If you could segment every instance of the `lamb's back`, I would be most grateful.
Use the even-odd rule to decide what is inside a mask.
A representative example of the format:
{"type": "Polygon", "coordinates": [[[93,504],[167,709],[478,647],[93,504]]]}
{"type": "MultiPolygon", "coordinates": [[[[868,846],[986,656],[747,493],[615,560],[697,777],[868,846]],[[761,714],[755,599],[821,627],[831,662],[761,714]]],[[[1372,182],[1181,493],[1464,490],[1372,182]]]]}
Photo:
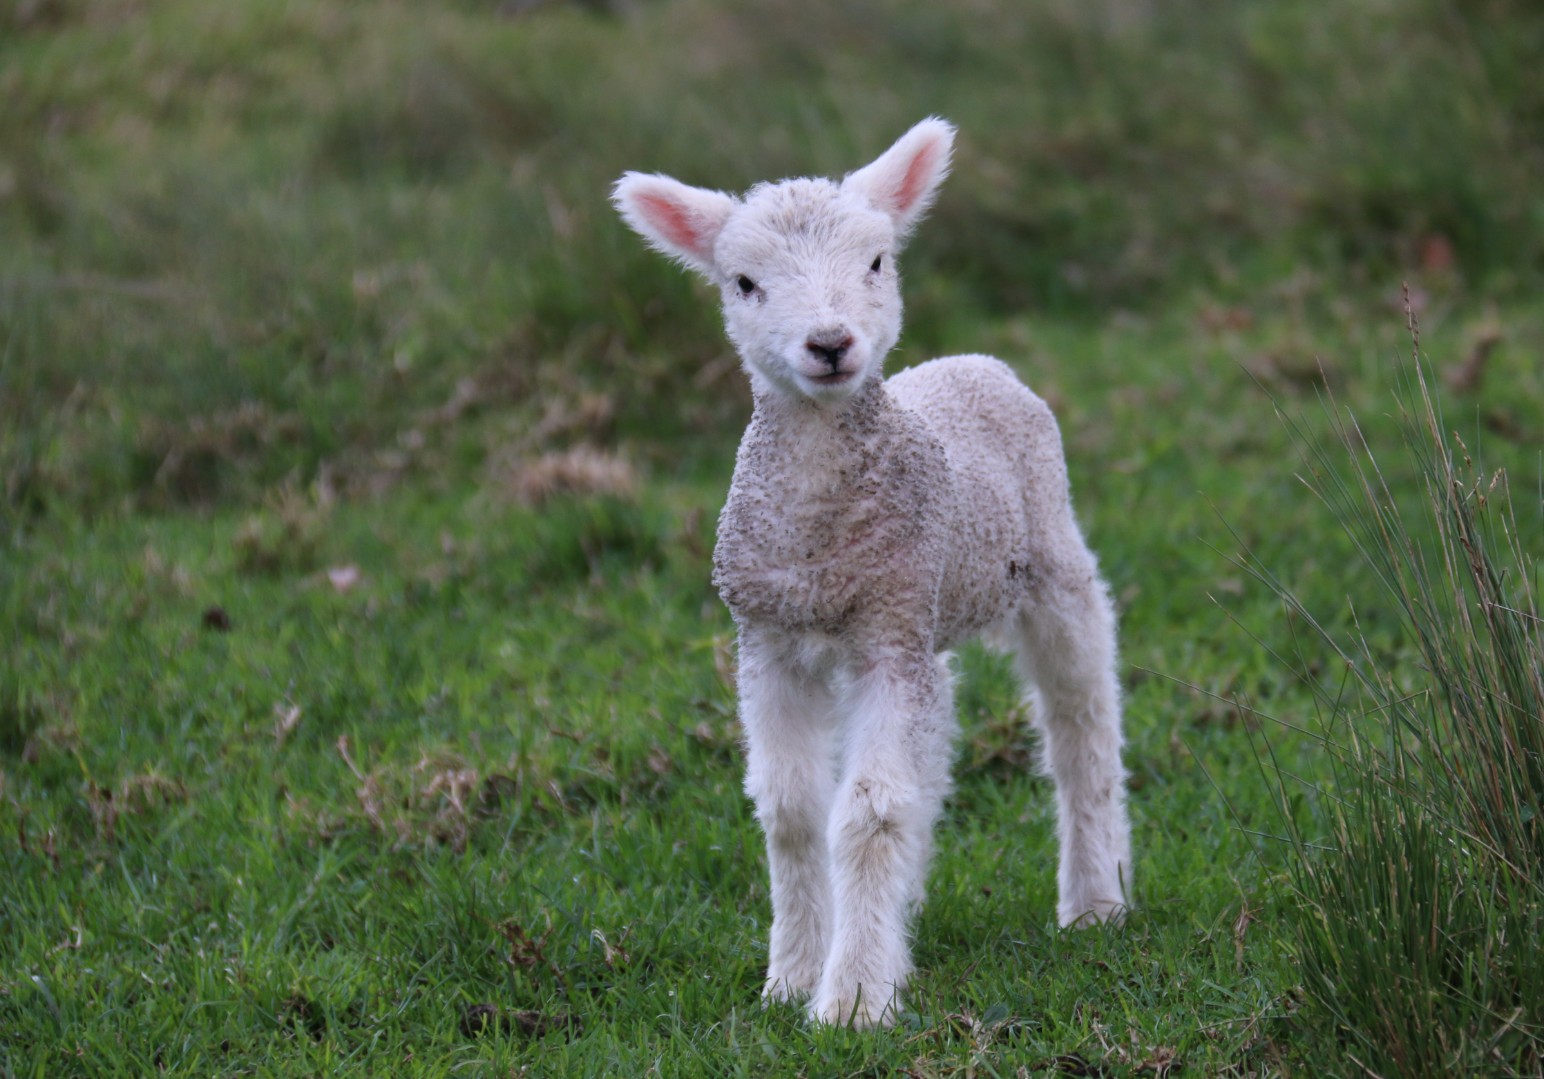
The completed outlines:
{"type": "Polygon", "coordinates": [[[1011,483],[1013,490],[1029,489],[1065,496],[1066,476],[1059,431],[1050,408],[1004,362],[986,355],[960,355],[933,360],[895,374],[885,384],[895,401],[921,417],[962,466],[975,461],[983,478],[1011,483]]]}

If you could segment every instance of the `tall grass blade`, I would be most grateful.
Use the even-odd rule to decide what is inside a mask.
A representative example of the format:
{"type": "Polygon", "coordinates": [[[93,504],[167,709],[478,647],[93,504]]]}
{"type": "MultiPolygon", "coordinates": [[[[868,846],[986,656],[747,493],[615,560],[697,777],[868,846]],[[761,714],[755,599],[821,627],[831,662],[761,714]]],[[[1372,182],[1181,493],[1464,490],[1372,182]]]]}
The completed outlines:
{"type": "Polygon", "coordinates": [[[1406,466],[1419,482],[1401,484],[1381,465],[1354,422],[1327,400],[1336,436],[1351,449],[1349,462],[1339,461],[1290,417],[1284,417],[1309,469],[1305,482],[1353,543],[1376,591],[1361,601],[1394,606],[1403,642],[1392,660],[1357,629],[1349,642],[1323,627],[1278,576],[1255,564],[1249,568],[1349,667],[1353,688],[1309,683],[1328,715],[1322,742],[1331,778],[1318,785],[1319,825],[1308,825],[1281,800],[1285,832],[1294,851],[1293,883],[1300,901],[1294,936],[1305,992],[1335,1026],[1351,1060],[1377,1075],[1538,1074],[1544,1069],[1544,658],[1544,630],[1533,586],[1539,564],[1523,542],[1504,473],[1481,477],[1461,440],[1448,433],[1411,317],[1412,358],[1396,378],[1406,466]]]}

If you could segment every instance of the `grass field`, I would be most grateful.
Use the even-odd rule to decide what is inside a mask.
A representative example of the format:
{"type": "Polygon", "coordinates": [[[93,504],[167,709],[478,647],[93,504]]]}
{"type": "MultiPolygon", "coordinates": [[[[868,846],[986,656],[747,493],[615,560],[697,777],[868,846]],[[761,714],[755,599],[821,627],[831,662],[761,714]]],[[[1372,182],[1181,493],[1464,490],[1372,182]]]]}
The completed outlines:
{"type": "MultiPolygon", "coordinates": [[[[1303,865],[1339,842],[1333,810],[1354,781],[1325,748],[1347,666],[1306,627],[1306,611],[1398,686],[1419,686],[1425,654],[1333,515],[1301,481],[1373,450],[1396,503],[1420,504],[1420,468],[1401,448],[1395,388],[1412,361],[1404,281],[1445,414],[1481,475],[1505,468],[1521,549],[1544,551],[1544,17],[1521,0],[1001,3],[493,3],[27,0],[0,13],[0,995],[0,1075],[1363,1075],[1360,1043],[1305,972],[1303,865]],[[1081,520],[1120,602],[1139,909],[1121,930],[1056,929],[1054,824],[1004,660],[964,650],[958,780],[942,826],[903,1024],[871,1035],[808,1026],[794,1009],[758,1004],[769,912],[760,836],[740,788],[730,622],[708,583],[713,530],[750,400],[706,290],[641,248],[606,204],[610,181],[630,167],[729,189],[789,173],[843,173],[930,112],[961,125],[956,171],[904,261],[909,323],[891,370],[949,350],[1002,355],[1059,411],[1081,520]],[[1302,605],[1289,604],[1248,568],[1266,566],[1302,605]]],[[[1397,1071],[1520,1070],[1539,1060],[1544,1014],[1526,998],[1397,1071]]]]}

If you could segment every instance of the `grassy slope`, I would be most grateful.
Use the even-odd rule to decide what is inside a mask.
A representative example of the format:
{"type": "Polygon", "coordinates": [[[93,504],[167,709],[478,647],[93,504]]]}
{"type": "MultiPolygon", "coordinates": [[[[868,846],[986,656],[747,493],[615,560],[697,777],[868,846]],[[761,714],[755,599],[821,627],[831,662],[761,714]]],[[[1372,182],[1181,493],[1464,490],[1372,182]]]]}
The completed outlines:
{"type": "MultiPolygon", "coordinates": [[[[1292,628],[1223,556],[1242,542],[1332,613],[1355,574],[1292,479],[1287,445],[1249,371],[1304,403],[1316,357],[1381,438],[1384,369],[1405,347],[1386,292],[1406,272],[1428,293],[1426,350],[1454,362],[1493,324],[1504,332],[1481,388],[1458,404],[1489,462],[1514,466],[1513,489],[1537,490],[1544,401],[1534,160],[1540,111],[1510,67],[1535,24],[1499,43],[1425,4],[1243,6],[1048,5],[1029,16],[987,3],[965,21],[919,5],[874,5],[853,16],[786,2],[739,16],[680,0],[615,18],[555,5],[509,21],[481,6],[62,2],[0,39],[0,365],[0,457],[6,549],[0,564],[0,845],[7,863],[0,940],[0,1063],[12,1074],[445,1073],[470,1060],[566,1074],[735,1074],[1044,1069],[1085,1063],[1324,1068],[1336,1051],[1291,1023],[1293,977],[1274,930],[1280,862],[1234,827],[1270,828],[1269,796],[1223,693],[1303,721],[1309,698],[1267,650],[1292,651],[1292,628]],[[1008,356],[1060,409],[1082,516],[1123,603],[1141,912],[1122,933],[1057,934],[1048,790],[1030,774],[1004,667],[967,651],[960,778],[917,941],[916,1019],[887,1036],[818,1031],[755,1003],[767,912],[758,836],[740,794],[725,654],[730,625],[707,585],[707,549],[745,399],[702,290],[652,259],[609,217],[604,188],[623,167],[657,168],[731,188],[771,175],[850,168],[927,111],[963,124],[960,169],[907,264],[910,323],[899,363],[966,346],[1008,356]],[[637,478],[614,494],[522,504],[543,454],[602,444],[637,478]],[[549,1029],[465,1033],[468,1007],[534,1011],[549,1029]],[[362,583],[339,593],[324,570],[357,565],[362,583]],[[1209,597],[1266,639],[1254,647],[1209,597]],[[229,633],[203,626],[212,606],[227,612],[229,633]]],[[[1395,661],[1409,652],[1365,609],[1363,628],[1395,661]]],[[[1287,765],[1314,772],[1288,737],[1287,765]]]]}

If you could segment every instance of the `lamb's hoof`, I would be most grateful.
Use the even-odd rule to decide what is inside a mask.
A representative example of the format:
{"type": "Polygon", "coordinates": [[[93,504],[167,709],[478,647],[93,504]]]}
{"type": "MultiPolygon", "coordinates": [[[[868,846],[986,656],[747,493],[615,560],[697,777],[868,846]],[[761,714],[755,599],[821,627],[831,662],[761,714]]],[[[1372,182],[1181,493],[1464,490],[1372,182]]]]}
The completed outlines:
{"type": "Polygon", "coordinates": [[[1082,902],[1061,904],[1058,911],[1059,924],[1064,928],[1082,929],[1104,924],[1120,927],[1130,909],[1123,899],[1109,900],[1087,900],[1082,902]]]}
{"type": "Polygon", "coordinates": [[[887,998],[879,999],[876,994],[873,999],[860,992],[854,995],[839,994],[818,999],[809,1006],[809,1015],[814,1021],[836,1026],[848,1026],[855,1029],[864,1030],[894,1026],[899,1010],[899,996],[893,994],[887,998]]]}
{"type": "Polygon", "coordinates": [[[780,1003],[804,1001],[810,997],[814,988],[814,979],[809,979],[807,984],[801,984],[801,980],[783,976],[773,976],[769,975],[762,990],[761,999],[764,1007],[780,1003]]]}

